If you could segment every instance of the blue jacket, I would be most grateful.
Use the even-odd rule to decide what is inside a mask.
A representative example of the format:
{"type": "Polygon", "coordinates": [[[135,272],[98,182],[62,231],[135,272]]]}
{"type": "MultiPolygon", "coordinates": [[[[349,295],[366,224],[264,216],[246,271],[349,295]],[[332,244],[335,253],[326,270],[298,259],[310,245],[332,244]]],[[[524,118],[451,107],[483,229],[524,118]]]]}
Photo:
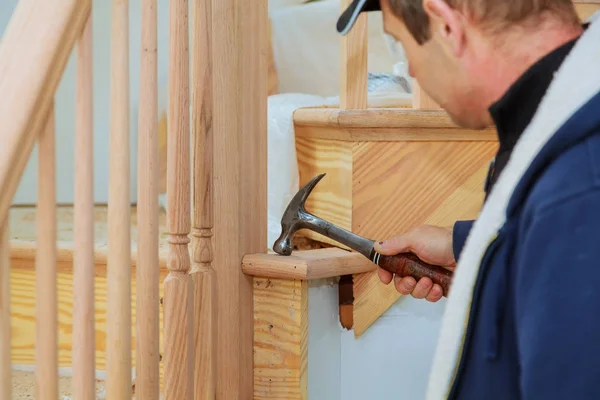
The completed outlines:
{"type": "MultiPolygon", "coordinates": [[[[464,347],[449,398],[464,400],[573,400],[600,399],[600,92],[566,122],[543,148],[519,183],[510,200],[506,221],[497,238],[487,250],[478,275],[464,347]]],[[[453,242],[455,257],[459,257],[473,221],[459,221],[454,225],[453,242]]]]}

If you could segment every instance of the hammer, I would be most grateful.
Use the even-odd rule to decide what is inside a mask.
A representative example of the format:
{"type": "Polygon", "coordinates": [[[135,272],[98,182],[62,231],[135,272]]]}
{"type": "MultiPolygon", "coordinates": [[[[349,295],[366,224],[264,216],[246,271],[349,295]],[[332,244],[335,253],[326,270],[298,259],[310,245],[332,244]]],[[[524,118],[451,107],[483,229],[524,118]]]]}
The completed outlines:
{"type": "Polygon", "coordinates": [[[325,236],[340,243],[361,254],[381,268],[401,277],[411,276],[417,280],[423,277],[428,277],[435,283],[439,284],[443,290],[443,295],[447,297],[453,274],[448,270],[440,266],[435,266],[424,262],[412,253],[403,253],[391,256],[383,255],[374,250],[374,241],[357,235],[320,218],[306,211],[305,206],[306,200],[314,188],[326,174],[320,174],[315,177],[297,192],[288,205],[281,219],[281,234],[274,244],[273,249],[278,255],[287,256],[292,255],[292,240],[294,235],[298,230],[307,229],[325,236]]]}

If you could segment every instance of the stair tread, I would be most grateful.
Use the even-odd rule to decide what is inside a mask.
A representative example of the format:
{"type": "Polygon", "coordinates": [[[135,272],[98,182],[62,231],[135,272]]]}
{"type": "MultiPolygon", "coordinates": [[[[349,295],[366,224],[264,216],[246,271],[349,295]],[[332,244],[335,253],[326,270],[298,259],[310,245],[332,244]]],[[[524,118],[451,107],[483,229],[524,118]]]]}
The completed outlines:
{"type": "MultiPolygon", "coordinates": [[[[27,207],[19,206],[10,208],[10,224],[11,254],[12,258],[35,258],[35,250],[37,238],[37,207],[27,207]]],[[[58,257],[59,261],[72,261],[74,231],[73,230],[74,215],[72,206],[58,206],[57,211],[57,235],[58,257]]],[[[95,259],[96,264],[105,264],[108,245],[107,205],[96,205],[94,209],[94,225],[95,259]]],[[[165,265],[167,252],[167,245],[166,213],[161,209],[159,216],[159,249],[161,269],[165,265]]],[[[131,221],[132,263],[135,264],[138,233],[136,207],[132,205],[131,214],[131,221]]]]}

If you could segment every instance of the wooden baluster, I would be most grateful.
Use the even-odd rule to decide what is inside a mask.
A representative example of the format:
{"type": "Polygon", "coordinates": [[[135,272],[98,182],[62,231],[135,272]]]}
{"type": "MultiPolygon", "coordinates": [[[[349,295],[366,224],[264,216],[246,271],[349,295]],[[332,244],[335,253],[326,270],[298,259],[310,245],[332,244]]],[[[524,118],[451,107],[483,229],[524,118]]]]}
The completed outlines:
{"type": "Polygon", "coordinates": [[[9,224],[10,218],[8,213],[4,221],[0,221],[0,400],[12,400],[11,345],[11,322],[10,299],[10,257],[9,234],[9,224]]]}
{"type": "Polygon", "coordinates": [[[215,345],[217,362],[216,375],[216,390],[219,398],[230,400],[253,398],[253,280],[241,271],[241,260],[245,254],[267,251],[267,106],[268,0],[251,1],[241,0],[212,0],[211,47],[213,100],[212,123],[214,221],[213,244],[213,259],[216,295],[216,319],[218,338],[215,345]],[[231,15],[240,16],[229,23],[220,22],[231,20],[231,15]]]}
{"type": "Polygon", "coordinates": [[[77,92],[75,134],[75,162],[74,231],[73,288],[74,292],[73,329],[73,395],[74,399],[89,400],[95,399],[95,358],[94,279],[95,275],[94,264],[94,219],[93,184],[93,86],[92,31],[92,18],[90,14],[78,43],[77,52],[77,92]]]}
{"type": "Polygon", "coordinates": [[[212,240],[213,230],[213,184],[212,179],[213,167],[212,108],[213,104],[212,91],[211,58],[211,1],[201,0],[193,0],[193,89],[192,96],[193,162],[193,199],[194,209],[193,213],[192,242],[193,255],[192,276],[194,283],[194,307],[195,351],[194,374],[195,379],[194,392],[194,400],[211,400],[215,398],[215,384],[216,356],[215,348],[216,328],[214,309],[216,303],[214,281],[214,273],[212,268],[213,254],[212,240]]]}
{"type": "MultiPolygon", "coordinates": [[[[366,13],[362,13],[349,33],[345,36],[341,37],[340,78],[340,109],[363,109],[367,107],[368,50],[368,34],[367,29],[368,21],[366,13]]],[[[342,0],[341,3],[342,10],[345,10],[353,0],[342,0]]]]}
{"type": "Polygon", "coordinates": [[[131,326],[131,233],[130,175],[129,100],[129,0],[114,0],[112,7],[111,52],[110,152],[109,175],[108,228],[107,292],[107,338],[106,343],[107,365],[107,398],[112,400],[131,399],[132,394],[131,347],[132,335],[131,326]]]}
{"type": "Polygon", "coordinates": [[[413,101],[413,109],[441,109],[441,107],[422,89],[416,80],[414,80],[412,91],[413,101]]]}
{"type": "Polygon", "coordinates": [[[54,103],[52,103],[46,119],[46,125],[39,137],[38,188],[37,234],[36,271],[36,383],[35,387],[36,399],[55,399],[59,396],[58,385],[57,289],[57,274],[56,265],[57,249],[56,190],[55,129],[55,114],[54,103]]]}
{"type": "Polygon", "coordinates": [[[159,191],[158,158],[158,136],[157,63],[157,0],[142,0],[142,21],[139,110],[138,159],[138,240],[136,278],[136,397],[141,399],[159,400],[159,364],[160,360],[159,347],[159,263],[158,240],[159,235],[158,200],[159,191]]]}
{"type": "Polygon", "coordinates": [[[164,383],[166,400],[187,400],[192,398],[193,386],[193,290],[189,273],[191,260],[188,248],[191,224],[190,211],[190,174],[189,95],[188,0],[170,0],[169,77],[167,166],[167,220],[169,251],[167,265],[169,272],[164,282],[164,383]]]}

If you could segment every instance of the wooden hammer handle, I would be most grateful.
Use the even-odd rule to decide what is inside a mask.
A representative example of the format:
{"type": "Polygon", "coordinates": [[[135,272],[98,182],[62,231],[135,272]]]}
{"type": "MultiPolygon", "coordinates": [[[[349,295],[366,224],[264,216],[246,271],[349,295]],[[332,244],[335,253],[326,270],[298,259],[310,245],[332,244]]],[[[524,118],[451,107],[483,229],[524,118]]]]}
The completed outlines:
{"type": "Polygon", "coordinates": [[[380,255],[374,259],[375,263],[383,269],[401,277],[411,276],[417,280],[423,277],[429,277],[433,282],[438,284],[442,287],[444,296],[447,297],[453,275],[451,271],[439,266],[435,266],[424,262],[412,253],[404,253],[392,256],[380,255]]]}

